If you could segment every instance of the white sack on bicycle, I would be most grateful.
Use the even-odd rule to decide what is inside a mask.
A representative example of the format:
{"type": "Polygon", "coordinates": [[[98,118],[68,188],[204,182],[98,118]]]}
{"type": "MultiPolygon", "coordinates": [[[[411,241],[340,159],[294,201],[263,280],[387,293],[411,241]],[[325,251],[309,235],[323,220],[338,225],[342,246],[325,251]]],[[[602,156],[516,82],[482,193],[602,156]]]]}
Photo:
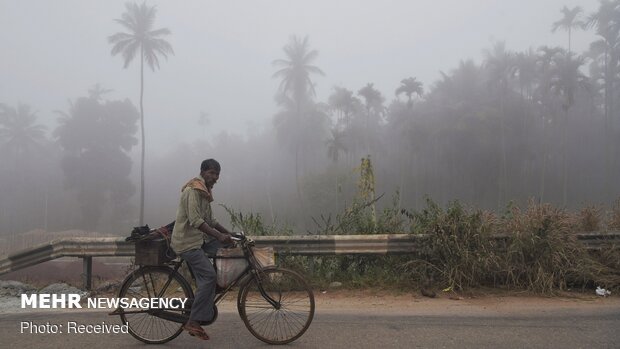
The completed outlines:
{"type": "Polygon", "coordinates": [[[243,251],[239,248],[222,248],[217,251],[216,265],[217,269],[217,283],[220,287],[225,288],[239,276],[244,271],[248,264],[244,257],[243,251]],[[232,257],[240,257],[238,258],[230,258],[232,257]]]}

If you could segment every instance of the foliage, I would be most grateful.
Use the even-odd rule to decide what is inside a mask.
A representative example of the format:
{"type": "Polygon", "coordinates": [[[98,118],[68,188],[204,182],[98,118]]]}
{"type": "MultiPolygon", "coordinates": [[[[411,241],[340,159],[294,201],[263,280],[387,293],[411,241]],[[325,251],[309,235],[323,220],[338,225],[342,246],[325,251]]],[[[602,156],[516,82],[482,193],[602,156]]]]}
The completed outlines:
{"type": "Polygon", "coordinates": [[[564,290],[570,287],[583,287],[592,282],[610,287],[620,287],[620,278],[614,275],[614,271],[602,265],[590,256],[584,246],[577,241],[575,233],[578,227],[574,224],[575,220],[568,212],[553,207],[547,204],[538,204],[530,203],[527,209],[522,211],[515,207],[510,218],[502,222],[502,226],[511,234],[500,275],[505,275],[504,281],[507,286],[515,288],[523,288],[541,293],[551,293],[557,290],[564,290]]]}
{"type": "MultiPolygon", "coordinates": [[[[425,208],[419,211],[398,210],[394,208],[386,211],[379,222],[396,222],[388,232],[401,232],[407,225],[412,233],[424,236],[420,250],[410,256],[347,256],[313,257],[286,256],[280,263],[309,272],[318,286],[323,287],[335,280],[343,282],[349,287],[388,287],[411,288],[421,287],[448,288],[456,291],[486,286],[525,290],[542,294],[548,294],[571,288],[583,288],[598,285],[613,289],[620,288],[619,250],[615,249],[589,252],[577,241],[575,233],[581,230],[583,212],[592,210],[587,208],[575,214],[544,204],[530,203],[524,211],[514,204],[509,206],[505,214],[499,218],[486,211],[469,209],[456,201],[444,208],[427,198],[425,208]]],[[[342,232],[342,228],[358,228],[361,221],[370,221],[369,212],[359,214],[353,221],[343,221],[347,214],[338,215],[335,223],[324,219],[320,226],[322,233],[342,232]]]]}
{"type": "Polygon", "coordinates": [[[602,227],[602,210],[598,207],[591,205],[583,208],[578,212],[577,216],[579,225],[579,229],[582,231],[589,232],[600,231],[602,227]]]}
{"type": "Polygon", "coordinates": [[[122,14],[122,18],[115,21],[123,26],[129,32],[120,32],[113,35],[108,38],[109,43],[113,45],[111,52],[112,56],[122,53],[124,61],[124,68],[127,68],[139,51],[140,55],[140,117],[141,139],[140,202],[139,225],[143,225],[144,215],[144,183],[145,151],[144,112],[143,106],[144,84],[144,63],[146,62],[153,72],[159,65],[159,55],[167,58],[168,54],[174,54],[171,44],[161,37],[171,34],[168,28],[153,29],[153,25],[155,20],[156,10],[155,6],[150,7],[143,3],[140,5],[129,3],[126,3],[126,12],[122,14]]]}
{"type": "Polygon", "coordinates": [[[51,178],[55,175],[54,166],[54,145],[46,138],[46,127],[38,122],[36,113],[29,105],[20,103],[16,107],[0,104],[0,161],[1,165],[0,170],[0,235],[6,236],[21,230],[42,227],[46,228],[47,218],[44,213],[51,178]]]}
{"type": "Polygon", "coordinates": [[[141,62],[146,62],[153,72],[159,65],[159,55],[167,59],[168,54],[173,54],[172,45],[160,37],[171,34],[168,28],[153,29],[153,24],[155,20],[156,10],[155,6],[150,7],[143,3],[140,5],[128,2],[126,5],[126,12],[123,13],[121,18],[115,21],[125,28],[128,32],[120,32],[113,35],[108,38],[109,42],[114,45],[111,52],[112,55],[122,54],[124,62],[124,68],[127,68],[139,51],[141,62]]]}
{"type": "Polygon", "coordinates": [[[608,224],[607,224],[609,229],[613,230],[620,231],[620,198],[618,198],[614,203],[610,212],[609,213],[608,224]]]}
{"type": "Polygon", "coordinates": [[[71,105],[68,113],[61,112],[62,116],[59,120],[59,126],[54,132],[63,150],[61,166],[65,176],[65,187],[76,192],[82,214],[79,226],[88,229],[96,226],[101,216],[104,205],[109,202],[114,209],[113,217],[118,220],[126,218],[130,198],[134,191],[134,187],[129,178],[132,163],[128,153],[137,142],[134,135],[137,130],[136,122],[139,116],[137,110],[129,100],[101,102],[97,97],[80,97],[71,105]]]}
{"type": "Polygon", "coordinates": [[[28,156],[37,151],[40,151],[44,148],[42,143],[45,139],[45,135],[46,127],[40,124],[36,124],[36,114],[31,110],[31,106],[19,103],[16,109],[7,105],[0,104],[0,148],[6,154],[16,157],[23,157],[28,156]]]}
{"type": "Polygon", "coordinates": [[[220,205],[224,208],[229,215],[233,229],[241,229],[246,235],[261,236],[285,236],[294,234],[289,227],[281,226],[276,221],[269,225],[265,224],[263,217],[258,213],[248,213],[238,212],[224,204],[220,205]]]}
{"type": "Polygon", "coordinates": [[[464,289],[492,282],[492,271],[497,269],[500,261],[496,251],[497,247],[491,237],[492,222],[484,220],[485,214],[481,211],[470,212],[458,202],[454,202],[444,210],[431,200],[427,198],[427,207],[419,212],[414,212],[410,214],[412,232],[428,234],[428,238],[424,243],[419,257],[406,264],[407,269],[413,274],[414,278],[428,282],[441,281],[445,286],[454,289],[464,289]]]}

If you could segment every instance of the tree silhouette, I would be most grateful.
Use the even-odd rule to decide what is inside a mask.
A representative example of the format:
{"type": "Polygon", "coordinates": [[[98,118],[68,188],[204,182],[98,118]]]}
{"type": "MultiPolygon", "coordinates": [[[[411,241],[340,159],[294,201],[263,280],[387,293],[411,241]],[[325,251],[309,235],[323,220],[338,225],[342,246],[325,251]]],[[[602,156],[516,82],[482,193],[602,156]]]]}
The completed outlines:
{"type": "Polygon", "coordinates": [[[273,65],[281,68],[273,74],[273,77],[281,79],[280,88],[280,92],[292,98],[294,102],[300,104],[310,98],[315,96],[314,84],[310,78],[310,74],[324,75],[323,71],[317,67],[310,64],[318,57],[318,51],[314,50],[310,50],[307,36],[301,39],[296,36],[292,36],[287,44],[283,49],[286,59],[278,59],[273,61],[273,65]]]}
{"type": "Polygon", "coordinates": [[[515,66],[512,53],[507,51],[503,42],[494,43],[493,49],[486,52],[486,67],[489,73],[489,81],[490,87],[498,93],[499,107],[500,149],[501,147],[500,160],[500,175],[498,181],[498,208],[502,206],[507,198],[509,190],[509,183],[507,165],[506,125],[506,100],[509,93],[510,83],[515,71],[515,66]]]}
{"type": "Polygon", "coordinates": [[[584,63],[584,59],[580,57],[574,59],[569,55],[557,55],[552,70],[549,89],[561,99],[561,106],[564,113],[564,120],[562,128],[562,143],[563,165],[562,174],[563,178],[562,193],[562,203],[566,206],[567,200],[568,164],[567,143],[567,136],[569,113],[569,109],[574,105],[576,92],[580,88],[589,89],[589,81],[587,77],[580,72],[580,68],[584,63]]]}
{"type": "Polygon", "coordinates": [[[38,123],[36,114],[29,105],[20,103],[16,107],[0,104],[0,161],[1,165],[0,170],[0,220],[3,233],[11,232],[15,233],[20,229],[32,228],[41,223],[39,219],[41,199],[45,197],[50,171],[49,161],[52,156],[51,148],[46,137],[46,127],[38,123]]]}
{"type": "Polygon", "coordinates": [[[576,6],[570,10],[566,5],[561,10],[563,17],[559,20],[553,23],[552,28],[552,32],[554,32],[560,28],[568,32],[568,55],[572,54],[571,53],[571,35],[572,29],[577,28],[583,28],[584,22],[580,18],[580,16],[583,11],[581,7],[576,6]]]}
{"type": "Polygon", "coordinates": [[[423,93],[423,84],[414,77],[410,77],[405,79],[401,80],[401,86],[398,87],[395,92],[396,95],[405,94],[408,99],[408,107],[411,108],[412,106],[412,96],[414,93],[421,97],[423,93]]]}
{"type": "Polygon", "coordinates": [[[335,125],[344,127],[348,126],[354,113],[360,104],[360,100],[353,96],[353,92],[345,88],[336,86],[333,93],[328,97],[328,104],[330,108],[338,113],[338,118],[335,125]]]}
{"type": "MultiPolygon", "coordinates": [[[[287,110],[281,115],[294,114],[294,121],[292,130],[295,141],[295,172],[297,191],[300,202],[303,207],[303,196],[301,190],[301,184],[299,178],[300,171],[299,166],[301,147],[301,142],[304,123],[302,119],[303,115],[309,115],[312,99],[315,95],[314,85],[310,77],[311,74],[324,75],[321,69],[311,64],[318,57],[318,51],[310,49],[307,35],[302,39],[296,36],[292,36],[289,41],[284,47],[285,59],[278,59],[273,61],[273,65],[279,68],[272,77],[282,79],[278,90],[282,96],[278,97],[279,104],[287,110]]],[[[285,122],[280,124],[290,124],[285,122]]]]}
{"type": "Polygon", "coordinates": [[[30,105],[20,104],[15,108],[0,104],[0,143],[4,152],[11,154],[15,159],[26,156],[29,151],[36,150],[41,150],[41,143],[45,138],[46,126],[39,124],[35,124],[37,118],[35,112],[31,111],[30,105]]]}
{"type": "Polygon", "coordinates": [[[348,150],[345,144],[344,139],[344,132],[336,129],[331,129],[331,137],[327,141],[327,152],[328,156],[334,163],[338,163],[340,153],[346,153],[348,150]]]}
{"type": "MultiPolygon", "coordinates": [[[[590,52],[593,59],[591,66],[591,71],[601,71],[597,76],[593,76],[594,80],[602,80],[602,86],[604,93],[605,143],[605,176],[606,188],[610,188],[616,181],[612,170],[616,168],[618,160],[617,152],[620,147],[620,142],[615,134],[614,125],[618,116],[617,111],[620,107],[616,101],[620,98],[618,89],[620,73],[620,0],[602,0],[597,11],[590,15],[586,23],[586,27],[593,28],[596,34],[600,39],[590,44],[590,52]]],[[[607,199],[613,199],[611,190],[606,189],[607,199]]]]}
{"type": "Polygon", "coordinates": [[[122,19],[116,19],[116,22],[123,26],[128,32],[120,32],[113,35],[108,38],[109,43],[113,45],[111,52],[112,55],[122,54],[124,61],[124,68],[127,68],[133,60],[138,52],[140,61],[140,118],[141,140],[141,165],[140,196],[140,207],[139,224],[142,225],[144,218],[144,173],[145,151],[144,118],[143,100],[144,90],[144,63],[146,62],[153,72],[159,65],[159,55],[167,59],[168,54],[174,54],[172,47],[169,42],[160,37],[171,34],[169,29],[163,28],[153,30],[154,23],[156,12],[156,6],[149,7],[144,3],[141,5],[126,3],[126,11],[122,15],[122,19]]]}
{"type": "Polygon", "coordinates": [[[371,122],[378,121],[385,109],[383,105],[384,98],[379,90],[375,89],[373,83],[367,83],[367,85],[360,89],[358,93],[364,100],[364,106],[366,110],[365,132],[366,148],[365,150],[368,156],[370,152],[371,134],[371,122]]]}
{"type": "Polygon", "coordinates": [[[71,103],[68,112],[60,112],[59,124],[54,133],[63,151],[61,166],[64,173],[66,187],[76,192],[82,215],[81,228],[94,228],[101,216],[105,202],[110,200],[115,211],[112,216],[119,219],[126,218],[128,201],[135,190],[129,178],[132,163],[127,153],[138,143],[134,135],[137,130],[138,112],[129,100],[103,102],[93,96],[78,98],[75,103],[71,103]]]}

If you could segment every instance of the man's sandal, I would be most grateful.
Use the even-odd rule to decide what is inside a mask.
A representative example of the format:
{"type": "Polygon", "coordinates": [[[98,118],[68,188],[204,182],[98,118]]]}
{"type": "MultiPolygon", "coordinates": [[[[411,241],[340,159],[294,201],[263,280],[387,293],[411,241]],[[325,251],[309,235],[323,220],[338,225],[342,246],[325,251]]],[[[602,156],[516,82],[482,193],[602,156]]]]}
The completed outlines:
{"type": "Polygon", "coordinates": [[[205,331],[201,327],[197,327],[189,325],[185,324],[187,325],[183,325],[183,329],[189,333],[191,335],[203,340],[209,340],[209,337],[205,331]]]}

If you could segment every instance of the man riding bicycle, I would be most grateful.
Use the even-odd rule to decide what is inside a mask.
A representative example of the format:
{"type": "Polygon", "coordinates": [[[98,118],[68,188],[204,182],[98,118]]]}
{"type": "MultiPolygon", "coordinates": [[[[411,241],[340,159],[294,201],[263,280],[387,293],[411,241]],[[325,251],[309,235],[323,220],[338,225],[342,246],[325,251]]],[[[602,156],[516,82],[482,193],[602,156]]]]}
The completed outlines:
{"type": "Polygon", "coordinates": [[[219,178],[221,168],[219,163],[213,159],[207,159],[201,163],[199,176],[188,181],[181,189],[182,193],[177,211],[176,220],[171,240],[171,248],[187,262],[195,278],[197,287],[188,322],[182,326],[191,335],[205,340],[210,339],[200,324],[213,320],[214,312],[214,300],[216,288],[216,271],[207,256],[216,256],[217,249],[232,244],[231,232],[218,223],[213,217],[210,203],[213,201],[212,188],[219,178]]]}

